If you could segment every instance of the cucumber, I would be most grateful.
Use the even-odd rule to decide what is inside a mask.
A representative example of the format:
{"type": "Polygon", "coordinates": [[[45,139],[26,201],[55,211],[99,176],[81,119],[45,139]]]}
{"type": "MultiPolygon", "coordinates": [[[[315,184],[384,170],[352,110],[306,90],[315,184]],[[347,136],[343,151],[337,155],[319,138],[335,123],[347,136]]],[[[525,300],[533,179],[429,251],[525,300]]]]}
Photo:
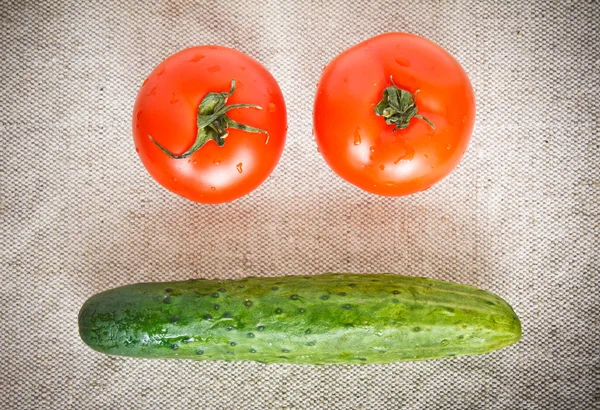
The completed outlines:
{"type": "Polygon", "coordinates": [[[520,321],[506,301],[492,293],[469,286],[429,279],[388,274],[324,274],[312,276],[255,277],[238,280],[196,280],[177,282],[132,284],[103,292],[87,299],[79,314],[79,330],[82,340],[92,348],[106,354],[144,358],[214,360],[247,360],[267,363],[322,364],[366,364],[435,359],[456,356],[482,354],[514,343],[522,337],[520,321]]]}

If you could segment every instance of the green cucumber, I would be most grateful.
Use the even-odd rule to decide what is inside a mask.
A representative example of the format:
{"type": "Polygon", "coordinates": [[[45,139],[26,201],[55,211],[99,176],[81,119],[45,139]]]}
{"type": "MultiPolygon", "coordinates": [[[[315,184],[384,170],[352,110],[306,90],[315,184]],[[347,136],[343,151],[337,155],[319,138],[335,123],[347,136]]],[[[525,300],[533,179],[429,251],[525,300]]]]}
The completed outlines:
{"type": "Polygon", "coordinates": [[[521,323],[508,303],[492,293],[469,286],[429,279],[388,274],[323,274],[313,276],[255,277],[238,280],[195,280],[179,282],[134,284],[102,292],[87,300],[79,313],[79,330],[82,340],[92,348],[106,354],[144,358],[212,360],[248,360],[267,363],[322,364],[368,364],[431,359],[487,353],[514,343],[521,338],[521,323]]]}

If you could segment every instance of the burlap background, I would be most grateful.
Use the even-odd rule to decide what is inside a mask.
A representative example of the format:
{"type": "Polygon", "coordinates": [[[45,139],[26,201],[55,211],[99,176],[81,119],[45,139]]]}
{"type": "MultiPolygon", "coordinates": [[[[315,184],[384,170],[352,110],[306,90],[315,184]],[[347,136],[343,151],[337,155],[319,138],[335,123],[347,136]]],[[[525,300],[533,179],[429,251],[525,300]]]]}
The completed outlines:
{"type": "Polygon", "coordinates": [[[589,409],[599,405],[599,313],[600,88],[600,5],[596,1],[536,2],[425,1],[228,1],[191,1],[72,1],[2,1],[0,9],[0,136],[0,291],[0,408],[109,409],[589,409]],[[77,312],[84,300],[96,292],[127,283],[206,277],[235,278],[250,275],[313,274],[327,271],[384,272],[426,276],[484,287],[508,299],[522,320],[524,335],[521,343],[486,356],[390,365],[316,367],[244,363],[152,361],[107,357],[85,347],[77,335],[77,312]],[[311,136],[311,113],[315,86],[324,65],[342,50],[374,35],[389,31],[408,31],[430,38],[454,54],[471,77],[479,108],[472,142],[462,163],[449,177],[428,191],[406,198],[380,198],[362,192],[337,178],[322,159],[311,136]],[[163,58],[185,47],[208,43],[235,47],[262,62],[281,84],[289,111],[289,131],[286,149],[274,173],[257,191],[231,204],[208,206],[188,202],[164,190],[149,177],[135,153],[130,130],[133,100],[143,79],[163,58]]]}

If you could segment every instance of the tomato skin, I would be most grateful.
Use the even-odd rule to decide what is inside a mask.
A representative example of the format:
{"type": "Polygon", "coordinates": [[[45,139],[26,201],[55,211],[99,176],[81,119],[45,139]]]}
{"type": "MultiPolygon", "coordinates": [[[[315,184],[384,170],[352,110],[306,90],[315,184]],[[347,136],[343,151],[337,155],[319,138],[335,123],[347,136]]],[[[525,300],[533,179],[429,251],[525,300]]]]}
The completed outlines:
{"type": "Polygon", "coordinates": [[[203,203],[217,203],[228,202],[247,194],[259,186],[274,169],[282,153],[285,142],[287,127],[287,113],[282,93],[274,77],[257,61],[236,50],[219,46],[199,46],[183,50],[167,58],[156,67],[141,86],[134,105],[132,126],[135,147],[143,164],[152,177],[165,188],[190,200],[203,203]],[[153,138],[172,153],[181,154],[191,147],[196,138],[197,129],[196,120],[198,105],[209,92],[229,92],[233,78],[236,83],[235,91],[226,104],[254,104],[263,108],[237,108],[226,112],[230,118],[240,123],[268,131],[268,143],[266,134],[229,129],[224,145],[219,146],[212,139],[188,158],[180,159],[169,158],[149,137],[153,138]]]}
{"type": "Polygon", "coordinates": [[[402,196],[425,190],[448,175],[460,162],[470,140],[475,118],[475,99],[469,79],[461,66],[448,52],[427,39],[407,33],[387,33],[372,38],[346,50],[329,63],[324,70],[318,85],[313,114],[314,133],[319,150],[327,163],[340,177],[366,191],[383,196],[402,196]],[[384,119],[374,113],[374,108],[382,98],[383,90],[392,85],[391,76],[395,85],[413,94],[418,90],[415,100],[419,114],[435,124],[434,130],[423,120],[413,117],[408,127],[394,131],[394,125],[387,125],[384,119]]]}

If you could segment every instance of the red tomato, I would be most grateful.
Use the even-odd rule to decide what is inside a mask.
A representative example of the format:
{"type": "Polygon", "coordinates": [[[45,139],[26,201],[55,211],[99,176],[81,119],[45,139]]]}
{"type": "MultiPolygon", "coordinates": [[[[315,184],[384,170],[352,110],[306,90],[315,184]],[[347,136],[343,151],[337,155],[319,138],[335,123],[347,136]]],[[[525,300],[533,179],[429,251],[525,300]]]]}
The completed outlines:
{"type": "Polygon", "coordinates": [[[341,177],[364,190],[379,195],[395,196],[406,195],[427,189],[450,173],[460,161],[468,145],[475,119],[475,101],[470,81],[459,63],[446,51],[432,42],[419,36],[403,33],[387,33],[370,39],[347,50],[335,58],[324,70],[318,86],[313,115],[315,136],[319,149],[329,166],[341,177]]]}
{"type": "Polygon", "coordinates": [[[254,59],[236,50],[218,46],[199,46],[181,51],[171,56],[158,65],[145,81],[138,94],[133,111],[133,128],[134,142],[142,162],[153,178],[167,189],[190,200],[205,203],[227,202],[247,194],[259,186],[274,169],[283,151],[287,127],[286,108],[280,88],[271,74],[254,59]],[[231,94],[233,83],[236,87],[231,94]]]}

